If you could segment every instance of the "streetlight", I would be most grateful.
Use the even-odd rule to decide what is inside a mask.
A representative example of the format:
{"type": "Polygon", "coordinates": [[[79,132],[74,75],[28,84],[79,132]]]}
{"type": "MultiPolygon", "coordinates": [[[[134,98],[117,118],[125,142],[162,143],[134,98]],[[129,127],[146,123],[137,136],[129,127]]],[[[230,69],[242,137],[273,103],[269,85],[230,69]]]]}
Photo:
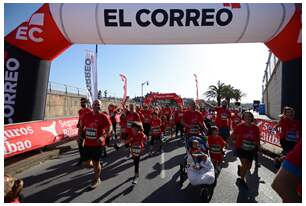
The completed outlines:
{"type": "MultiPolygon", "coordinates": [[[[149,85],[149,81],[144,81],[146,82],[141,83],[141,95],[143,99],[143,87],[146,83],[147,87],[149,85]]],[[[142,100],[142,102],[143,102],[143,101],[142,100]]]]}

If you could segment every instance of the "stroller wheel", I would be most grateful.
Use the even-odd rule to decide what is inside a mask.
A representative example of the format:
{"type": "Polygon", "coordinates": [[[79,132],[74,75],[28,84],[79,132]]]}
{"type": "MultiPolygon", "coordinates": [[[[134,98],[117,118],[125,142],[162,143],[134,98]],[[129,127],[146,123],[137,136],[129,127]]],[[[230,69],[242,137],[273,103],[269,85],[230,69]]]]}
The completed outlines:
{"type": "Polygon", "coordinates": [[[204,203],[208,203],[211,199],[211,192],[207,187],[203,187],[202,189],[201,187],[200,195],[201,199],[204,203]]]}

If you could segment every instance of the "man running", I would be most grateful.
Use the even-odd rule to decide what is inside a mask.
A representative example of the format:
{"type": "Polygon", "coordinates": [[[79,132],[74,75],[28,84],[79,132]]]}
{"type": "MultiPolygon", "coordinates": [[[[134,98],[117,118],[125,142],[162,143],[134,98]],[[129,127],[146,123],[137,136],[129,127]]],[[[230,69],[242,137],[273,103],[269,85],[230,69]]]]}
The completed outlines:
{"type": "Polygon", "coordinates": [[[112,124],[108,116],[100,112],[101,108],[101,101],[96,99],[93,103],[93,111],[87,114],[81,119],[80,124],[79,133],[79,137],[85,136],[84,143],[84,161],[86,161],[86,165],[89,167],[91,161],[93,162],[94,172],[94,178],[92,183],[91,188],[95,188],[101,183],[100,177],[102,168],[100,162],[101,155],[105,144],[105,138],[111,134],[112,130],[112,124]]]}
{"type": "Polygon", "coordinates": [[[143,111],[141,112],[143,116],[143,124],[144,132],[147,137],[149,137],[149,133],[151,128],[152,115],[152,111],[148,109],[148,107],[149,106],[145,105],[144,104],[143,111]]]}
{"type": "Polygon", "coordinates": [[[220,135],[227,143],[228,145],[228,138],[230,135],[231,117],[231,113],[229,109],[227,107],[228,102],[225,100],[223,101],[222,102],[222,106],[220,107],[215,107],[215,111],[217,112],[217,116],[215,121],[216,125],[219,129],[219,133],[220,135]]]}
{"type": "MultiPolygon", "coordinates": [[[[87,107],[88,101],[86,98],[81,98],[80,100],[80,104],[81,108],[78,112],[79,116],[78,125],[77,123],[77,128],[81,127],[80,126],[80,121],[86,114],[91,112],[91,109],[87,107]]],[[[84,136],[82,136],[82,137],[78,139],[78,146],[80,157],[80,158],[77,164],[75,165],[77,166],[81,165],[83,160],[83,146],[84,136]]]]}
{"type": "Polygon", "coordinates": [[[202,114],[198,111],[196,111],[196,103],[193,101],[191,101],[189,105],[188,109],[184,114],[182,121],[182,125],[186,128],[186,139],[187,141],[189,137],[194,135],[195,136],[203,135],[203,131],[205,133],[207,133],[207,128],[204,122],[202,114]]]}
{"type": "Polygon", "coordinates": [[[181,122],[184,115],[184,112],[182,110],[180,105],[175,112],[174,115],[175,122],[176,128],[176,139],[178,135],[178,131],[180,131],[180,135],[183,136],[183,124],[182,126],[181,122]]]}

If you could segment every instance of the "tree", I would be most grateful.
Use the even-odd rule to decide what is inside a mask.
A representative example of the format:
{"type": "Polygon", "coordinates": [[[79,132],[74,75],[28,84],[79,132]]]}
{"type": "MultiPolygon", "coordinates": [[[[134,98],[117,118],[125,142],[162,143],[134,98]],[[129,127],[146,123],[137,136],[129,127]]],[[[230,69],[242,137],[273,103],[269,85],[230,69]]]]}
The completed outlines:
{"type": "Polygon", "coordinates": [[[229,107],[231,99],[235,98],[234,97],[234,87],[230,85],[225,85],[222,90],[221,96],[227,101],[228,105],[228,107],[229,107]]]}
{"type": "Polygon", "coordinates": [[[242,99],[241,98],[246,96],[245,92],[244,94],[240,89],[234,89],[234,93],[233,91],[234,97],[233,97],[237,103],[238,102],[242,99]]]}
{"type": "Polygon", "coordinates": [[[98,99],[102,99],[102,91],[100,89],[98,92],[98,99]]]}
{"type": "Polygon", "coordinates": [[[106,89],[104,92],[104,98],[107,98],[107,93],[108,93],[106,89]]]}
{"type": "Polygon", "coordinates": [[[204,93],[208,99],[214,98],[212,99],[216,98],[217,100],[217,105],[220,106],[222,97],[223,90],[225,86],[225,84],[220,82],[219,80],[217,83],[217,85],[210,85],[208,89],[209,90],[204,93]]]}

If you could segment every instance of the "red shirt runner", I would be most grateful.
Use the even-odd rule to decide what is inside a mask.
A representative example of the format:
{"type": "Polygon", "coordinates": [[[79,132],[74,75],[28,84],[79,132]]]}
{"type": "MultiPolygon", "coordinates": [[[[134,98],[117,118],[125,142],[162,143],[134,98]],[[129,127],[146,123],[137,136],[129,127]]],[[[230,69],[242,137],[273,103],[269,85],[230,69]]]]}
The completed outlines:
{"type": "Polygon", "coordinates": [[[218,135],[217,136],[213,136],[212,135],[208,136],[208,144],[210,148],[210,155],[212,160],[218,161],[222,161],[223,157],[224,157],[223,150],[224,147],[226,143],[225,142],[222,137],[218,135]]]}
{"type": "Polygon", "coordinates": [[[190,112],[192,111],[186,111],[184,114],[183,118],[185,125],[186,123],[189,127],[186,128],[186,130],[187,134],[194,135],[199,135],[200,133],[200,124],[203,124],[204,119],[203,118],[202,114],[200,112],[196,111],[190,112]]]}
{"type": "Polygon", "coordinates": [[[217,113],[217,116],[215,121],[216,125],[220,128],[230,128],[230,126],[231,112],[226,108],[220,107],[216,107],[215,109],[217,113]]]}
{"type": "Polygon", "coordinates": [[[160,136],[162,131],[161,125],[162,127],[162,123],[161,119],[157,118],[158,119],[152,119],[151,124],[152,137],[153,136],[160,136]]]}
{"type": "Polygon", "coordinates": [[[152,112],[149,110],[145,110],[147,111],[143,110],[142,112],[143,118],[143,123],[147,124],[151,124],[152,116],[152,112]]]}
{"type": "Polygon", "coordinates": [[[281,128],[281,134],[280,138],[282,139],[284,138],[288,141],[293,141],[297,142],[300,139],[301,135],[301,125],[299,121],[297,120],[291,120],[285,117],[280,120],[279,124],[281,128]]]}
{"type": "Polygon", "coordinates": [[[259,129],[256,125],[252,124],[253,125],[248,126],[243,123],[242,123],[238,125],[234,131],[234,134],[236,138],[236,148],[238,149],[242,149],[248,151],[252,151],[254,150],[256,145],[259,144],[260,140],[260,134],[259,129]]]}
{"type": "Polygon", "coordinates": [[[105,136],[102,141],[103,142],[98,142],[98,138],[99,138],[106,135],[106,131],[104,131],[112,125],[112,124],[110,120],[106,115],[102,113],[96,114],[93,112],[89,113],[88,113],[84,116],[82,121],[84,126],[85,136],[85,140],[84,144],[85,146],[94,147],[99,147],[105,145],[105,136]]]}
{"type": "Polygon", "coordinates": [[[184,112],[182,111],[175,111],[174,115],[175,121],[176,124],[181,122],[182,118],[183,120],[184,112]]]}

